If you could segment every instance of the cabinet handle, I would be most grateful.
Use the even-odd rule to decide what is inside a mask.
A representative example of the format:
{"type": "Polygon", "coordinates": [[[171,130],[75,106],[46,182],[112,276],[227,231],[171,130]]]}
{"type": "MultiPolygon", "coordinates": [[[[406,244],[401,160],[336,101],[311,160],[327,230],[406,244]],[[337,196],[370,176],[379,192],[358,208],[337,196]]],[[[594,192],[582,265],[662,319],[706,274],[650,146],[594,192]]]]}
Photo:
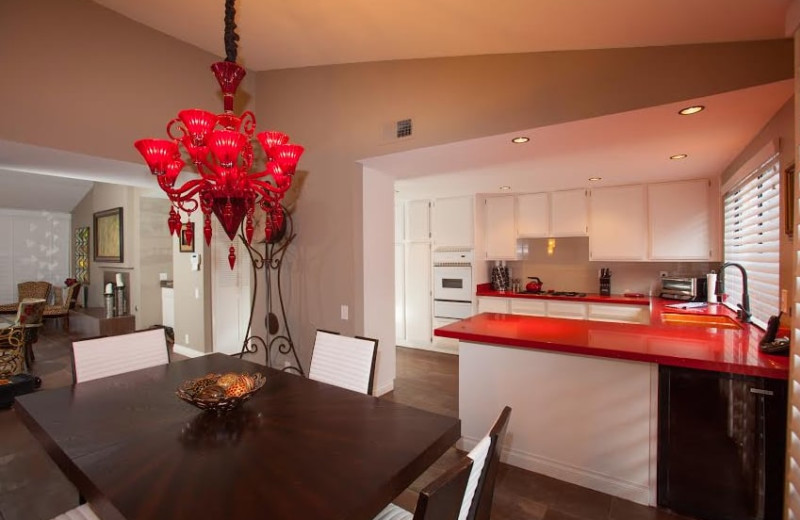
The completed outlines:
{"type": "Polygon", "coordinates": [[[768,396],[773,396],[775,392],[768,390],[750,387],[752,388],[749,389],[750,393],[768,396]]]}

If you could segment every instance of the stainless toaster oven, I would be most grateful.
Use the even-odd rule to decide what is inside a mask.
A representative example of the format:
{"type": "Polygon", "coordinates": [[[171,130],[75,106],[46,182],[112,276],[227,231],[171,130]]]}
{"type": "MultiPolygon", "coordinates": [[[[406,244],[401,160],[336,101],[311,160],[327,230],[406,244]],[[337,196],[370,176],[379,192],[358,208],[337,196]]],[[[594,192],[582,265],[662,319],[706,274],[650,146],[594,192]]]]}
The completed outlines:
{"type": "MultiPolygon", "coordinates": [[[[686,301],[705,301],[707,294],[707,282],[705,276],[700,277],[665,277],[661,278],[661,291],[660,296],[663,298],[686,301]]],[[[712,292],[715,289],[711,288],[712,292]]]]}

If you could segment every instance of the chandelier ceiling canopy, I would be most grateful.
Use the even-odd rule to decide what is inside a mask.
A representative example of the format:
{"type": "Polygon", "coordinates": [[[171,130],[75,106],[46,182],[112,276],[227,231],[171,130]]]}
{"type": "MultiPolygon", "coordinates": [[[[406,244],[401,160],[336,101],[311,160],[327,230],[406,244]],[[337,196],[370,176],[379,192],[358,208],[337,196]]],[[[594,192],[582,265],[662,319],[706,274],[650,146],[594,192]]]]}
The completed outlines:
{"type": "MultiPolygon", "coordinates": [[[[291,185],[297,164],[304,150],[302,146],[289,143],[289,136],[277,131],[263,131],[256,134],[256,119],[250,110],[236,116],[233,109],[236,90],[247,72],[236,63],[238,34],[236,34],[234,0],[225,0],[225,38],[226,59],[210,66],[223,92],[223,113],[217,114],[199,109],[182,110],[167,125],[168,139],[140,139],[134,144],[172,204],[168,220],[169,232],[179,237],[182,226],[180,212],[185,212],[187,223],[190,214],[199,208],[204,215],[203,233],[208,246],[212,239],[211,213],[216,216],[232,242],[244,221],[244,237],[249,244],[253,235],[253,217],[257,206],[265,212],[265,241],[278,234],[284,224],[284,215],[281,200],[291,185]],[[265,153],[265,170],[253,172],[254,155],[253,134],[265,153]],[[176,187],[176,181],[187,162],[191,163],[196,176],[176,187]]],[[[231,269],[236,263],[235,247],[230,245],[228,258],[231,269]]]]}

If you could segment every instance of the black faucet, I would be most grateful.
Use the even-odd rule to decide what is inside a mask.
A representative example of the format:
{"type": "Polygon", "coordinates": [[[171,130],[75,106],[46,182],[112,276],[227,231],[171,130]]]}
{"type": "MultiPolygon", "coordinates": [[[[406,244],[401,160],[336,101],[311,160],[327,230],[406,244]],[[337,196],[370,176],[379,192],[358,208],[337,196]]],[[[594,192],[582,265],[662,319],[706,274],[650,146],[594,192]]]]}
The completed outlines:
{"type": "Polygon", "coordinates": [[[742,290],[741,303],[737,305],[739,309],[737,312],[737,318],[743,323],[747,323],[751,322],[751,317],[748,287],[748,279],[746,271],[743,266],[737,263],[729,262],[721,266],[716,288],[714,292],[718,295],[724,294],[724,282],[723,273],[726,268],[730,266],[738,268],[742,275],[742,290]]]}

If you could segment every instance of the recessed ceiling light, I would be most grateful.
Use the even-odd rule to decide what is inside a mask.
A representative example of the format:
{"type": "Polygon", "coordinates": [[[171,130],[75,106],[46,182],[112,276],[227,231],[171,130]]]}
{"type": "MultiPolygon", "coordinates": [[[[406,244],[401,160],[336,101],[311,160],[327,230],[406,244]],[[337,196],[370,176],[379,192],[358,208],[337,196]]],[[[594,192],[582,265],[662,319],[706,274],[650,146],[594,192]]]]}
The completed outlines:
{"type": "Polygon", "coordinates": [[[510,190],[511,188],[510,186],[506,185],[498,187],[501,190],[510,190]]]}
{"type": "Polygon", "coordinates": [[[686,154],[677,154],[670,156],[670,159],[673,160],[678,160],[687,158],[689,156],[686,154]]]}
{"type": "Polygon", "coordinates": [[[591,177],[587,180],[594,182],[602,180],[602,177],[591,177]]]}
{"type": "Polygon", "coordinates": [[[681,109],[679,112],[680,115],[690,115],[698,113],[704,110],[705,108],[704,106],[700,105],[693,105],[695,106],[691,106],[681,109]]]}
{"type": "Polygon", "coordinates": [[[530,141],[530,137],[520,136],[519,136],[512,139],[511,142],[517,144],[526,143],[530,141]]]}

